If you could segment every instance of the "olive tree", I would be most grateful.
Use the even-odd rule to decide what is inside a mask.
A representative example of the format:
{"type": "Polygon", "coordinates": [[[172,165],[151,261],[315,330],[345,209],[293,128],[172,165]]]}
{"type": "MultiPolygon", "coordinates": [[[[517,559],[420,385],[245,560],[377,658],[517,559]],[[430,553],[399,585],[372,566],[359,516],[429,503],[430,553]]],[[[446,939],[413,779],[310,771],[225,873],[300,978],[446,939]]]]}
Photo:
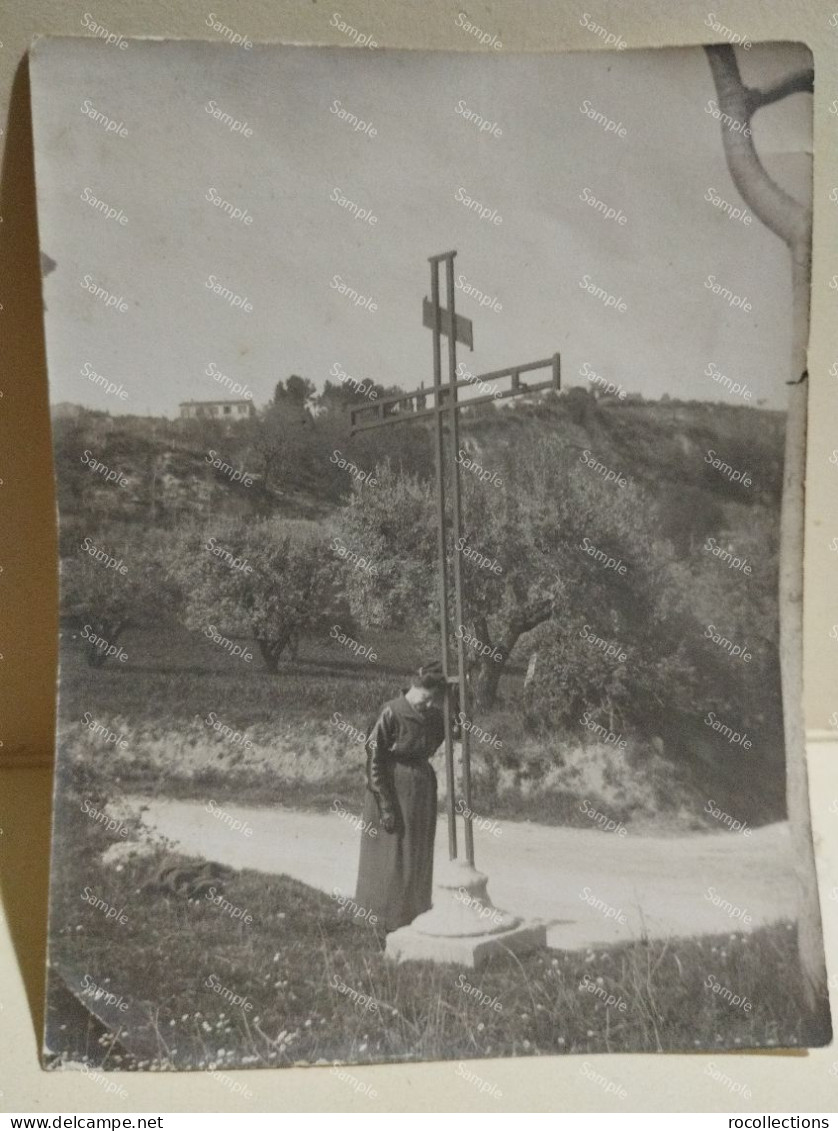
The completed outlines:
{"type": "Polygon", "coordinates": [[[182,618],[187,628],[202,629],[210,622],[222,625],[229,630],[252,634],[268,672],[276,673],[283,654],[295,652],[301,634],[320,626],[334,602],[330,568],[332,563],[324,533],[308,522],[271,519],[255,522],[229,522],[187,531],[175,547],[170,571],[183,593],[182,618]]]}
{"type": "MultiPolygon", "coordinates": [[[[606,483],[596,471],[580,465],[578,452],[559,439],[544,438],[539,444],[519,448],[513,461],[500,446],[482,457],[473,442],[462,460],[463,530],[456,546],[450,538],[447,550],[450,570],[459,554],[464,594],[464,624],[458,624],[451,608],[451,631],[466,641],[476,704],[486,708],[498,699],[500,682],[515,647],[539,626],[586,603],[594,610],[613,603],[631,618],[637,586],[651,585],[660,571],[657,537],[638,488],[606,483]],[[588,546],[626,564],[627,583],[591,557],[588,546]],[[492,477],[484,475],[491,462],[492,477]]],[[[415,628],[420,621],[423,641],[438,633],[437,550],[434,493],[428,484],[381,464],[376,470],[377,485],[357,487],[337,523],[346,545],[375,564],[376,574],[356,569],[347,577],[347,598],[358,622],[415,628]]]]}
{"type": "Polygon", "coordinates": [[[141,540],[138,535],[111,540],[96,535],[95,541],[86,536],[80,540],[76,552],[61,558],[60,569],[62,606],[75,626],[82,630],[87,663],[94,668],[102,667],[107,661],[106,649],[100,649],[89,642],[90,634],[102,638],[110,644],[118,644],[127,628],[146,624],[151,609],[157,614],[171,607],[175,599],[175,592],[167,577],[161,542],[145,534],[141,540]]]}

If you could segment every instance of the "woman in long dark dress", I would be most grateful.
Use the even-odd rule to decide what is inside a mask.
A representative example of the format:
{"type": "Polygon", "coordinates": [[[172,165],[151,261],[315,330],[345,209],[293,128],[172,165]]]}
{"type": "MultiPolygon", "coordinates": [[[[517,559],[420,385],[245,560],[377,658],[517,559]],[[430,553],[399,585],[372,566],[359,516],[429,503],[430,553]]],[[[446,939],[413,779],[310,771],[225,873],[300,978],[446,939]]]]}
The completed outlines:
{"type": "Polygon", "coordinates": [[[434,841],[437,819],[437,779],[429,760],[444,741],[443,700],[446,684],[439,662],[420,668],[406,691],[384,705],[367,739],[367,781],[363,818],[369,825],[362,837],[355,902],[377,917],[377,928],[384,933],[398,929],[431,907],[434,841]]]}

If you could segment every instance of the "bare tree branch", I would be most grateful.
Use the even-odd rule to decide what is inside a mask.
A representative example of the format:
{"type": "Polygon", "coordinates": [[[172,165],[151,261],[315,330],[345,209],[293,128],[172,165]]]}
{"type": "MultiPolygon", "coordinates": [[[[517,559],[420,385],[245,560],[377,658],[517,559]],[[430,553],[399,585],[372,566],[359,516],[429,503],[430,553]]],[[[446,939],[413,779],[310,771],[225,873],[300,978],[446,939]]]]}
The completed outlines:
{"type": "Polygon", "coordinates": [[[814,89],[814,70],[810,68],[796,72],[771,86],[761,90],[756,88],[746,88],[746,96],[751,114],[762,107],[782,99],[794,93],[812,93],[814,89]]]}

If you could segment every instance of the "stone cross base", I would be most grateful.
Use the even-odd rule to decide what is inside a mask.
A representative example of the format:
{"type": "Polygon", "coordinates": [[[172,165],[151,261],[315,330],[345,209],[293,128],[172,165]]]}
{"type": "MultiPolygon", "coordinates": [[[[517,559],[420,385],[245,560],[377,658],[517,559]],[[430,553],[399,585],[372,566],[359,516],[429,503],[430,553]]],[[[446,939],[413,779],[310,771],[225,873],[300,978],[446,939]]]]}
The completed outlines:
{"type": "Polygon", "coordinates": [[[518,953],[546,946],[546,925],[538,923],[525,923],[520,918],[494,907],[487,893],[487,878],[464,860],[447,861],[438,871],[432,908],[415,919],[412,923],[389,934],[387,938],[385,954],[395,961],[424,960],[455,963],[474,968],[492,954],[511,951],[518,953]]]}

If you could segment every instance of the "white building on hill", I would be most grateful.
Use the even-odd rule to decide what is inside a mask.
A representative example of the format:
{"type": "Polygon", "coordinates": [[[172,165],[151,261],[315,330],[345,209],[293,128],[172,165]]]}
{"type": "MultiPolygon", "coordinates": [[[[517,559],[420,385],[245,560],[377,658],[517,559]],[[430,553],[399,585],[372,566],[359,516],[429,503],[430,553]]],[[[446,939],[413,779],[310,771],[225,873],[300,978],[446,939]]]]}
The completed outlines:
{"type": "Polygon", "coordinates": [[[256,410],[251,400],[247,399],[232,400],[188,401],[179,403],[180,419],[205,419],[210,418],[232,420],[244,419],[254,415],[256,410]]]}

